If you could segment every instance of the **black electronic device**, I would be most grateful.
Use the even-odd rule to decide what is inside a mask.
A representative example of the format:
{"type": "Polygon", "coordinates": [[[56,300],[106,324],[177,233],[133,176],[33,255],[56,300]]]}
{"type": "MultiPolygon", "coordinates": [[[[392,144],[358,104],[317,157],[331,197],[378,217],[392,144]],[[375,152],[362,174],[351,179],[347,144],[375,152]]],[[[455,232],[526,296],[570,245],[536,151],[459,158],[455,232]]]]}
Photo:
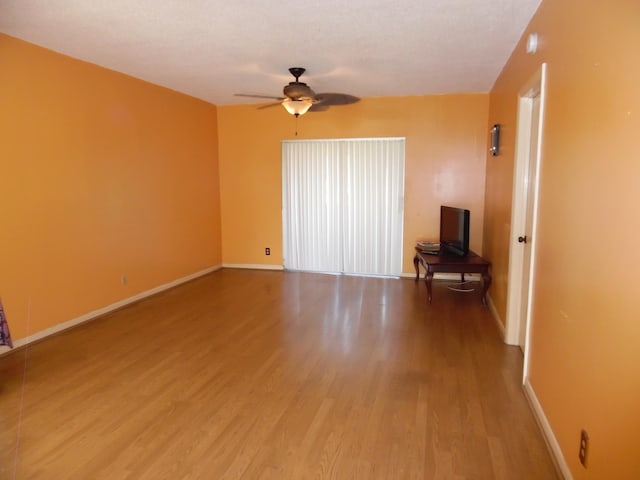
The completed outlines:
{"type": "Polygon", "coordinates": [[[440,240],[441,250],[445,253],[456,255],[462,257],[468,255],[469,251],[470,210],[446,206],[441,206],[440,219],[440,240]]]}

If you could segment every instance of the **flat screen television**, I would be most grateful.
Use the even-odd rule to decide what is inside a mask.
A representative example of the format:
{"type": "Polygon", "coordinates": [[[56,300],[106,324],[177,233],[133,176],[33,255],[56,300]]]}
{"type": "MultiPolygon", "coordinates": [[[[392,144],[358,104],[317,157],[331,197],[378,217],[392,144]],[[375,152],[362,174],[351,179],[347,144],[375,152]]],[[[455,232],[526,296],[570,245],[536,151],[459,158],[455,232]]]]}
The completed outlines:
{"type": "Polygon", "coordinates": [[[465,209],[457,208],[446,206],[441,206],[440,219],[440,245],[442,253],[460,256],[464,256],[468,255],[469,249],[469,239],[470,211],[465,209]]]}

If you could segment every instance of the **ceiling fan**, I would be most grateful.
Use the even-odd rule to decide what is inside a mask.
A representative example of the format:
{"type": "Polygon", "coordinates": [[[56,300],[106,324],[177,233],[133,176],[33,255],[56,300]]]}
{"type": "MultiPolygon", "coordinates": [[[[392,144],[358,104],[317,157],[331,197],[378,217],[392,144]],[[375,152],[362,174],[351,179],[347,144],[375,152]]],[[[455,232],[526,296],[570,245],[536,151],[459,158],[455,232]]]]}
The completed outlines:
{"type": "Polygon", "coordinates": [[[281,104],[288,112],[297,117],[309,111],[323,111],[333,106],[352,104],[358,102],[359,98],[351,95],[338,93],[321,93],[317,94],[305,83],[298,80],[307,69],[300,67],[292,67],[287,70],[294,76],[295,80],[287,84],[283,89],[284,97],[279,97],[263,95],[241,94],[234,94],[237,96],[278,100],[278,102],[258,108],[267,108],[281,104]]]}

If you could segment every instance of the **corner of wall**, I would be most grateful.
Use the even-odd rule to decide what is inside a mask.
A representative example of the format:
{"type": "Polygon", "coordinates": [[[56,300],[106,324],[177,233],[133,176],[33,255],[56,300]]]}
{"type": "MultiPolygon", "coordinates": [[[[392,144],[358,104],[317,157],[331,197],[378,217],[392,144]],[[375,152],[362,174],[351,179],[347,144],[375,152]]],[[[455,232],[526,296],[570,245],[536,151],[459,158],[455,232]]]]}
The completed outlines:
{"type": "Polygon", "coordinates": [[[497,326],[502,341],[506,343],[506,334],[505,330],[504,323],[501,318],[490,295],[487,293],[488,306],[497,326]]]}

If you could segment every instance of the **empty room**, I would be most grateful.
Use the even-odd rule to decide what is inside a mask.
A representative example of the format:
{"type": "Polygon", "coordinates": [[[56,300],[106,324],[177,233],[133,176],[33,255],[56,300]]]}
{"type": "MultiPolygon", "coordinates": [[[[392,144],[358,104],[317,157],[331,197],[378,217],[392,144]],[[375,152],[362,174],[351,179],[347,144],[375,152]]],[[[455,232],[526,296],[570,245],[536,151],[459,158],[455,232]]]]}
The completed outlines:
{"type": "Polygon", "coordinates": [[[297,2],[150,1],[4,0],[0,12],[0,479],[640,479],[634,439],[640,423],[640,296],[635,277],[640,268],[640,255],[630,249],[640,237],[640,66],[640,1],[512,0],[297,2]]]}

